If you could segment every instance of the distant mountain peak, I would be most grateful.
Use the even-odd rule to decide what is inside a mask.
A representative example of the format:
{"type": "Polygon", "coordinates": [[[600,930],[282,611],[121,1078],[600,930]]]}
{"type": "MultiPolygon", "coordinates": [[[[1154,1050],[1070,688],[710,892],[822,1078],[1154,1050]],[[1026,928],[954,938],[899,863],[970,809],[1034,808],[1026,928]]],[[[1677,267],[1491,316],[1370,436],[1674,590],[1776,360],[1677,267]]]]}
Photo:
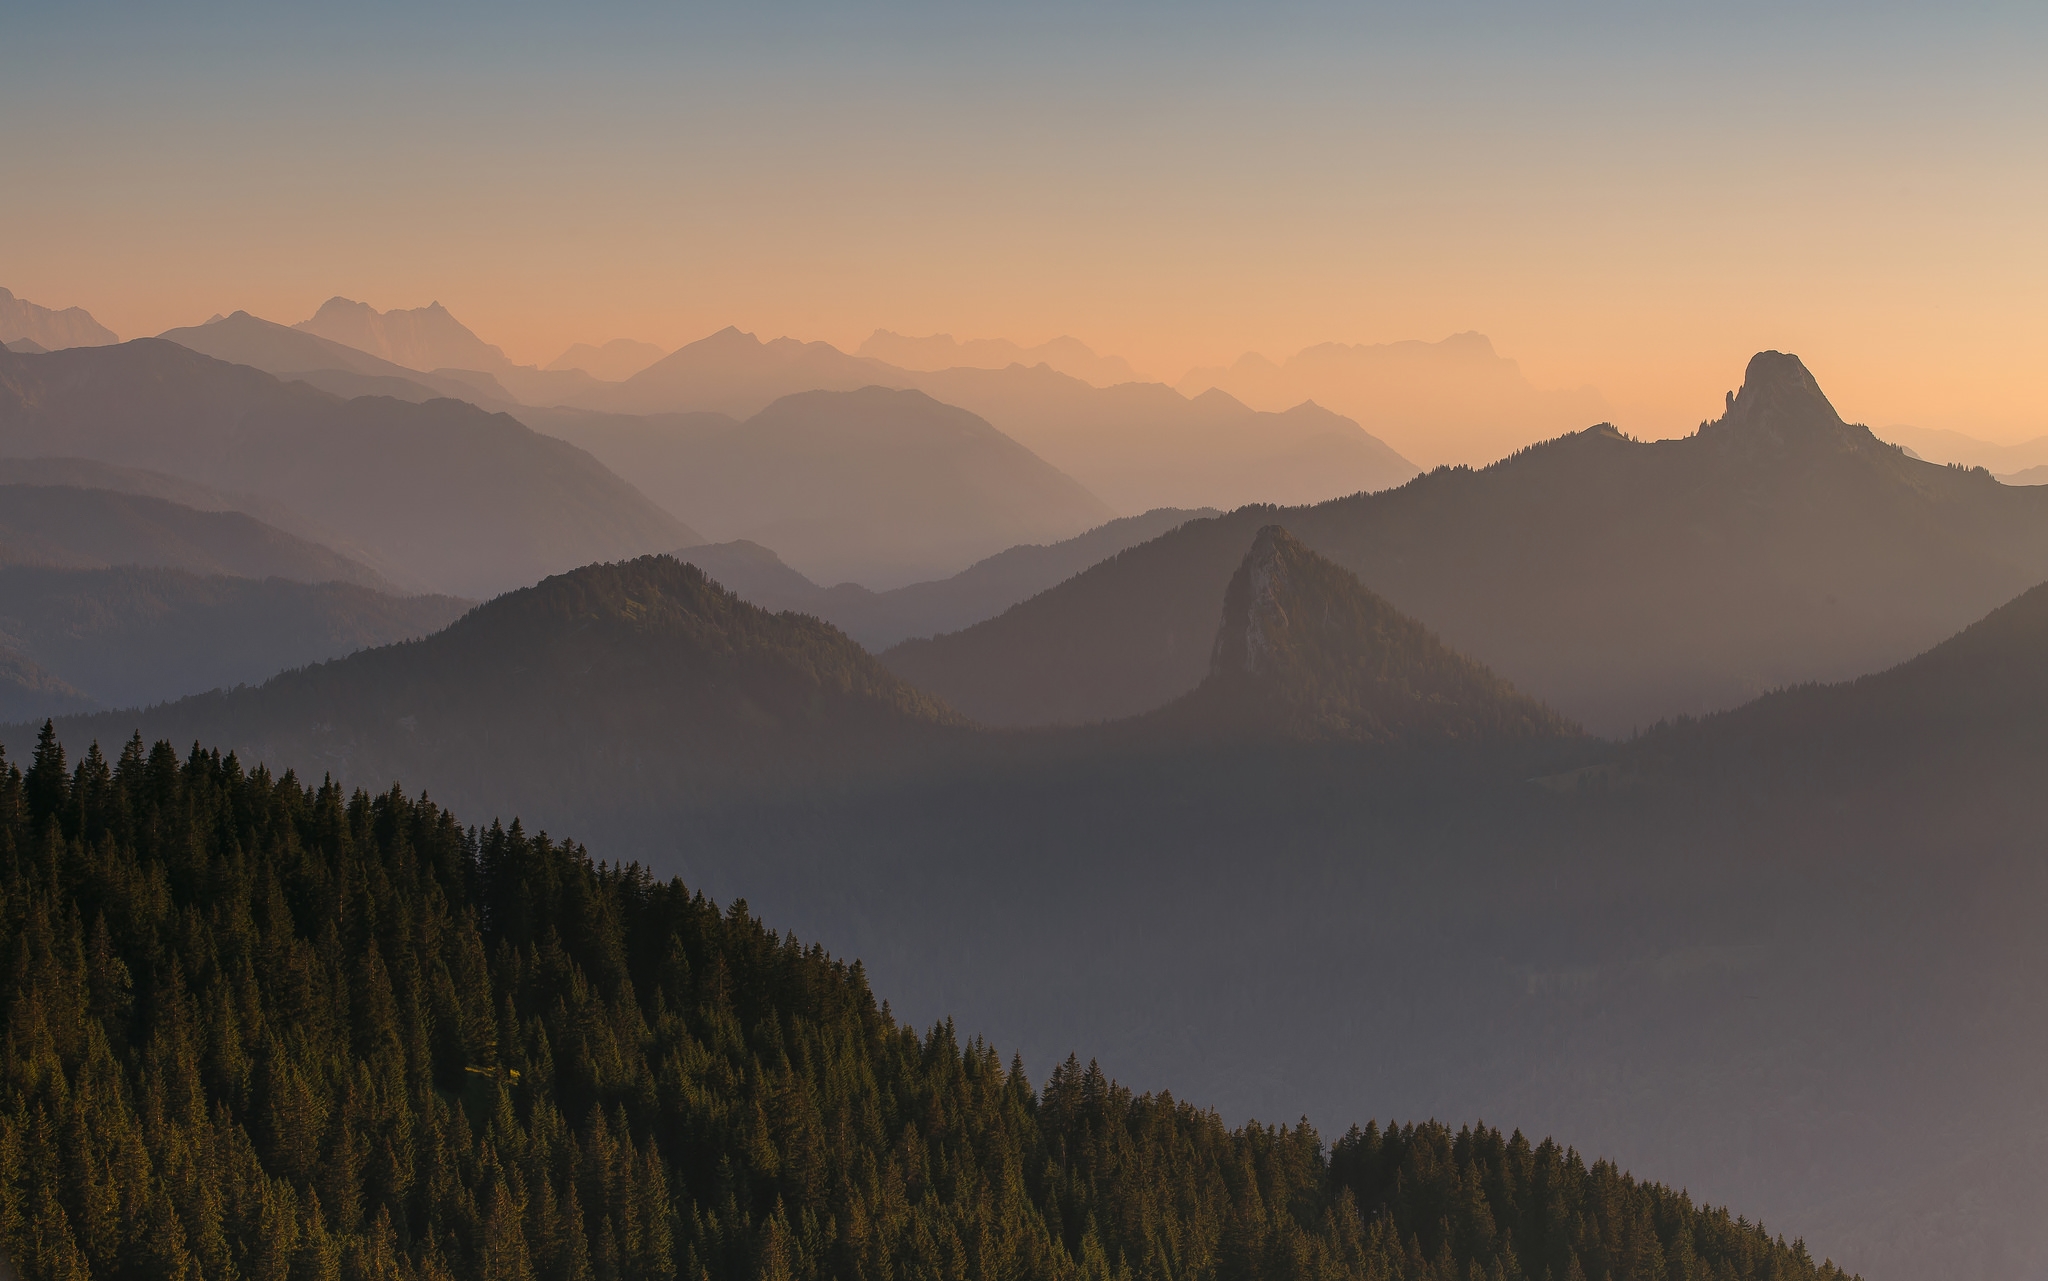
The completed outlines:
{"type": "Polygon", "coordinates": [[[1362,585],[1351,573],[1314,552],[1279,525],[1260,528],[1226,590],[1208,677],[1200,688],[1167,711],[1167,717],[1212,730],[1268,732],[1285,737],[1390,744],[1566,736],[1580,732],[1560,715],[1518,691],[1483,665],[1447,647],[1425,627],[1362,585]]]}
{"type": "Polygon", "coordinates": [[[1725,439],[1785,444],[1814,439],[1842,440],[1849,429],[1803,362],[1796,355],[1769,350],[1756,353],[1748,364],[1741,389],[1728,395],[1724,415],[1702,432],[1725,439]]]}
{"type": "Polygon", "coordinates": [[[324,302],[314,316],[293,327],[368,353],[410,369],[428,371],[446,368],[495,372],[513,366],[500,348],[483,342],[436,301],[416,309],[378,312],[372,306],[337,295],[324,302]]]}

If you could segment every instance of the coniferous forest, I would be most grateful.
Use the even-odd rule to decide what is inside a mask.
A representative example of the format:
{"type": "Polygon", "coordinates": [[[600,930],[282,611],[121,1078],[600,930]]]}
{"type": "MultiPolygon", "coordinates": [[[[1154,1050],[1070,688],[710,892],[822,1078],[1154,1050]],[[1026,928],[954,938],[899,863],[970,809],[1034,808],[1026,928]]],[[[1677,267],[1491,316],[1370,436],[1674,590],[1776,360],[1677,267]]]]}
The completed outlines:
{"type": "Polygon", "coordinates": [[[0,1062],[0,1242],[25,1278],[467,1279],[762,1278],[1372,1278],[1378,1281],[1669,1281],[1843,1277],[1760,1227],[1547,1141],[1434,1123],[1356,1127],[1328,1145],[1306,1124],[1236,1128],[1167,1094],[1136,1095],[1071,1057],[1039,1088],[983,1040],[898,1026],[851,965],[687,889],[519,827],[470,828],[423,796],[362,794],[244,769],[232,755],[130,741],[111,762],[94,745],[73,768],[48,730],[27,767],[0,770],[0,943],[9,971],[0,1062]]]}

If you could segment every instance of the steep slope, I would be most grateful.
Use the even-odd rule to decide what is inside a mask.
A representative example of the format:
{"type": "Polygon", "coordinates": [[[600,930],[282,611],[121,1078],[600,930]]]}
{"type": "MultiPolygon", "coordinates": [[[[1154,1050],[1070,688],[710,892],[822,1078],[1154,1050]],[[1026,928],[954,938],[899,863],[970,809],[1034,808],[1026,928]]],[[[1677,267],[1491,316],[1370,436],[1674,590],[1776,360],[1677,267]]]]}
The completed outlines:
{"type": "Polygon", "coordinates": [[[1456,652],[1359,583],[1349,572],[1312,552],[1278,525],[1261,527],[1226,590],[1208,675],[1198,688],[1148,719],[1153,727],[1232,739],[1273,737],[1405,747],[1566,736],[1578,730],[1474,661],[1456,652]]]}
{"type": "Polygon", "coordinates": [[[392,586],[374,571],[327,548],[291,535],[238,511],[201,511],[156,497],[66,486],[0,484],[0,563],[73,568],[143,565],[253,578],[277,577],[306,583],[345,582],[382,591],[392,586]]]}
{"type": "Polygon", "coordinates": [[[1163,385],[1133,383],[1101,389],[1045,366],[917,372],[842,353],[828,344],[779,339],[767,343],[731,328],[674,352],[607,394],[579,405],[637,414],[708,411],[746,417],[786,394],[810,390],[852,390],[869,386],[920,389],[942,403],[967,409],[1073,478],[1117,511],[1132,514],[1164,506],[1234,506],[1248,502],[1306,502],[1398,484],[1415,474],[1415,467],[1350,420],[1306,404],[1282,413],[1258,413],[1222,393],[1190,399],[1163,385]]]}
{"type": "Polygon", "coordinates": [[[1329,343],[1311,347],[1277,363],[1251,352],[1226,368],[1192,370],[1176,386],[1190,397],[1218,388],[1249,404],[1275,410],[1312,400],[1350,417],[1405,456],[1428,465],[1489,463],[1529,444],[1601,419],[1609,412],[1601,396],[1591,388],[1548,392],[1532,386],[1515,361],[1500,356],[1485,335],[1469,331],[1433,343],[1413,341],[1356,345],[1329,343]]]}
{"type": "Polygon", "coordinates": [[[1122,357],[1099,355],[1074,337],[1062,336],[1028,348],[1006,339],[955,340],[949,333],[915,338],[879,328],[857,349],[857,355],[881,360],[907,370],[934,371],[958,367],[1001,369],[1013,364],[1034,365],[1043,363],[1056,370],[1099,387],[1140,380],[1137,374],[1122,357]]]}
{"type": "Polygon", "coordinates": [[[0,1246],[27,1277],[180,1276],[345,1275],[370,1281],[445,1278],[961,1277],[1410,1278],[1696,1278],[1850,1281],[1799,1243],[1555,1142],[1486,1127],[1367,1124],[1327,1144],[1309,1124],[1238,1126],[1162,1091],[1138,1094],[1069,1052],[1035,1090],[1022,1061],[944,1021],[922,1035],[876,996],[866,970],[749,913],[579,846],[491,826],[398,789],[374,798],[249,769],[215,749],[89,751],[74,771],[48,740],[28,769],[0,772],[0,948],[17,957],[0,990],[9,1053],[0,1063],[0,1128],[14,1157],[0,1173],[0,1246]]]}
{"type": "Polygon", "coordinates": [[[1012,725],[1100,719],[1158,707],[1201,682],[1208,657],[1194,630],[1222,592],[1258,525],[1278,522],[1456,647],[1595,731],[1619,734],[1673,714],[1727,708],[1775,685],[1845,677],[1888,666],[1929,646],[2048,574],[2048,490],[2000,486],[1991,476],[1917,462],[1840,418],[1796,357],[1760,353],[1723,416],[1686,439],[1641,443],[1603,426],[1539,445],[1482,470],[1441,469],[1391,492],[1193,523],[965,632],[891,652],[891,667],[978,718],[1012,725]]]}
{"type": "Polygon", "coordinates": [[[0,567],[0,643],[50,674],[62,687],[35,688],[33,700],[17,701],[13,719],[66,714],[82,708],[71,696],[112,708],[148,706],[203,691],[259,682],[286,670],[439,631],[469,609],[469,602],[446,596],[393,596],[358,585],[198,575],[187,571],[134,567],[92,570],[0,567]]]}
{"type": "Polygon", "coordinates": [[[373,396],[346,401],[251,369],[221,363],[169,342],[142,339],[118,346],[0,358],[0,449],[12,454],[74,457],[159,471],[230,492],[256,494],[280,503],[368,555],[371,566],[406,586],[480,597],[583,562],[702,541],[583,451],[453,399],[416,405],[373,396]]]}
{"type": "Polygon", "coordinates": [[[806,574],[832,583],[852,579],[885,588],[947,574],[1013,544],[1064,540],[1109,519],[1115,514],[1069,478],[973,415],[916,392],[871,387],[851,392],[809,392],[783,398],[739,425],[708,414],[657,418],[569,417],[548,420],[549,426],[643,487],[644,491],[711,537],[765,543],[806,574]]]}
{"type": "Polygon", "coordinates": [[[911,759],[953,732],[954,715],[894,677],[845,636],[812,618],[765,614],[668,556],[588,566],[492,600],[426,640],[376,649],[274,678],[261,686],[67,724],[67,736],[117,741],[138,727],[148,736],[205,736],[258,758],[381,790],[398,778],[418,778],[442,796],[506,817],[520,809],[555,828],[627,807],[640,818],[673,814],[710,799],[772,794],[805,781],[841,781],[892,768],[897,747],[911,759]]]}
{"type": "Polygon", "coordinates": [[[18,298],[5,288],[0,288],[0,343],[8,344],[11,351],[15,342],[25,340],[46,351],[82,346],[106,345],[119,342],[118,336],[100,324],[84,309],[76,307],[54,310],[18,298]]]}
{"type": "Polygon", "coordinates": [[[873,650],[907,639],[957,629],[984,620],[1118,552],[1192,520],[1216,515],[1208,510],[1159,509],[1139,516],[1120,518],[1069,539],[1047,545],[1023,544],[997,553],[948,578],[877,592],[850,582],[823,588],[788,566],[772,550],[747,540],[697,546],[676,553],[746,600],[773,611],[792,610],[822,618],[873,650]]]}

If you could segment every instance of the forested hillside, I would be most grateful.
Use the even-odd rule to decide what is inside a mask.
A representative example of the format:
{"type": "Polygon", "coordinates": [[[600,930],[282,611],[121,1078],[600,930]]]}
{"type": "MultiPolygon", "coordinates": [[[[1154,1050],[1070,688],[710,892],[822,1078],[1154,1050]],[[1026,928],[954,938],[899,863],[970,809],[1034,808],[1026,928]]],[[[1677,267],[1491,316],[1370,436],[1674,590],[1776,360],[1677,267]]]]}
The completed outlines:
{"type": "Polygon", "coordinates": [[[27,768],[0,772],[0,945],[10,959],[0,1051],[0,1240],[29,1281],[99,1277],[401,1278],[1194,1277],[1453,1279],[1839,1278],[1843,1274],[1752,1224],[1544,1141],[1434,1124],[1353,1130],[1327,1150],[1308,1125],[1236,1128],[1165,1094],[1135,1096],[1071,1057],[1036,1091],[1019,1063],[944,1023],[921,1035],[879,1009],[862,970],[636,867],[593,864],[579,847],[496,826],[479,832],[424,799],[313,789],[195,748],[188,757],[134,740],[111,763],[95,747],[74,767],[47,735],[27,768]]]}

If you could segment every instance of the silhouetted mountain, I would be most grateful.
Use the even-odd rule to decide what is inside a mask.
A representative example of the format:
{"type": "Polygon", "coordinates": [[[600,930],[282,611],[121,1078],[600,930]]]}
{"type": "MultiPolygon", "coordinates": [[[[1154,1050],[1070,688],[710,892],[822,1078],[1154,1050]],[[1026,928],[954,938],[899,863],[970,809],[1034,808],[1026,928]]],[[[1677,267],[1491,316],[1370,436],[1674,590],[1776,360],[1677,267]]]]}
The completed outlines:
{"type": "Polygon", "coordinates": [[[894,670],[976,718],[1003,725],[1108,719],[1163,705],[1204,678],[1213,606],[1259,526],[1277,521],[1446,640],[1565,714],[1603,732],[1622,732],[1677,713],[1728,707],[1775,685],[1851,676],[1902,661],[2048,575],[2048,491],[2000,486],[1991,476],[1917,462],[1839,418],[1796,357],[1759,354],[1725,416],[1685,439],[1639,443],[1606,426],[1560,438],[1478,471],[1443,468],[1394,491],[1286,510],[1256,509],[1182,527],[960,634],[903,646],[884,657],[894,670]]]}
{"type": "Polygon", "coordinates": [[[813,389],[850,390],[868,386],[920,389],[939,401],[969,410],[1076,480],[1115,510],[1132,514],[1163,506],[1233,506],[1252,501],[1303,502],[1399,484],[1416,473],[1412,465],[1349,420],[1305,403],[1283,413],[1257,413],[1221,392],[1190,400],[1164,385],[1133,383],[1102,389],[1044,366],[914,372],[841,352],[827,344],[780,339],[765,344],[733,328],[676,351],[590,405],[630,413],[714,411],[740,417],[786,394],[813,389]]]}
{"type": "Polygon", "coordinates": [[[631,414],[715,412],[737,418],[750,417],[786,395],[812,390],[851,391],[872,385],[902,387],[901,372],[883,362],[846,355],[828,343],[779,338],[763,343],[753,335],[731,326],[680,348],[648,366],[592,403],[590,407],[631,414]]]}
{"type": "Polygon", "coordinates": [[[1514,361],[1499,356],[1485,335],[1469,331],[1434,343],[1411,341],[1372,345],[1323,344],[1307,348],[1279,364],[1250,352],[1227,368],[1191,370],[1176,386],[1191,397],[1216,387],[1249,404],[1274,410],[1311,400],[1350,417],[1405,456],[1427,464],[1486,464],[1526,445],[1602,419],[1608,412],[1601,396],[1591,388],[1548,392],[1531,386],[1514,361]]]}
{"type": "Polygon", "coordinates": [[[445,368],[493,372],[514,366],[500,348],[483,342],[436,301],[423,308],[378,312],[367,304],[336,296],[324,303],[312,317],[292,327],[365,352],[411,370],[430,371],[445,368]]]}
{"type": "Polygon", "coordinates": [[[1913,456],[1935,463],[1957,465],[1969,468],[1982,467],[1995,474],[2008,474],[2032,468],[2048,467],[2048,436],[2039,436],[2019,443],[2005,444],[1984,441],[1954,430],[1921,428],[1904,425],[1893,425],[1873,430],[1879,438],[1906,447],[1913,456]]]}
{"type": "MultiPolygon", "coordinates": [[[[313,317],[293,327],[377,357],[411,372],[430,376],[433,385],[459,398],[501,409],[506,403],[548,405],[585,398],[604,389],[601,383],[579,368],[543,369],[515,364],[497,346],[485,343],[437,302],[423,308],[377,312],[366,304],[338,297],[329,299],[313,317]]],[[[374,394],[367,388],[345,394],[374,394]]]]}
{"type": "Polygon", "coordinates": [[[548,429],[584,448],[711,537],[760,541],[809,575],[832,582],[854,579],[889,587],[953,572],[1006,546],[1068,538],[1115,515],[1072,480],[974,416],[917,392],[871,387],[851,392],[810,392],[783,398],[741,424],[715,415],[673,415],[647,418],[563,415],[545,419],[548,429]]]}
{"type": "Polygon", "coordinates": [[[543,369],[550,372],[581,370],[602,381],[613,382],[623,381],[646,368],[665,355],[665,350],[654,344],[621,338],[611,340],[599,346],[583,343],[574,344],[543,369]]]}
{"type": "Polygon", "coordinates": [[[666,556],[587,566],[494,599],[433,636],[282,674],[263,685],[67,724],[66,735],[117,741],[139,726],[146,736],[206,734],[254,759],[285,763],[380,790],[401,777],[427,778],[437,794],[507,818],[522,808],[555,822],[619,811],[640,828],[708,801],[827,785],[928,760],[958,718],[892,675],[846,636],[812,618],[768,614],[718,587],[696,569],[666,556]]]}
{"type": "Polygon", "coordinates": [[[416,371],[339,342],[239,312],[198,326],[167,330],[157,337],[229,363],[246,365],[286,380],[304,381],[347,399],[367,395],[385,395],[420,403],[438,396],[480,402],[494,408],[515,402],[513,395],[484,374],[471,376],[416,371]]]}
{"type": "Polygon", "coordinates": [[[31,339],[23,338],[10,341],[4,344],[8,351],[24,354],[45,354],[49,349],[31,339]]]}
{"type": "Polygon", "coordinates": [[[393,590],[380,574],[325,547],[296,537],[238,511],[200,511],[158,498],[98,489],[0,484],[0,564],[37,565],[62,568],[100,568],[119,565],[143,565],[252,578],[278,577],[303,582],[346,582],[382,591],[393,590]]]}
{"type": "Polygon", "coordinates": [[[89,712],[98,706],[95,701],[24,655],[11,649],[0,648],[0,716],[9,721],[28,721],[38,717],[65,716],[89,712]]]}
{"type": "Polygon", "coordinates": [[[142,707],[208,690],[260,682],[283,671],[439,631],[468,609],[470,603],[448,596],[396,596],[350,584],[208,576],[177,570],[131,567],[96,570],[70,570],[13,566],[0,568],[0,643],[61,680],[61,687],[17,693],[15,719],[68,714],[81,708],[75,696],[104,707],[142,707]]]}
{"type": "Polygon", "coordinates": [[[1075,537],[1049,545],[1021,545],[995,554],[948,578],[877,592],[850,582],[823,588],[787,565],[770,549],[745,539],[678,550],[677,557],[695,565],[740,597],[771,611],[792,610],[822,618],[871,649],[966,626],[988,618],[1123,549],[1152,538],[1187,521],[1216,515],[1208,510],[1159,509],[1140,516],[1120,518],[1075,537]]]}
{"type": "Polygon", "coordinates": [[[16,341],[29,340],[40,352],[82,346],[106,345],[119,342],[118,336],[100,324],[84,309],[76,307],[54,310],[17,298],[8,289],[0,288],[0,339],[13,351],[16,341]]]}
{"type": "Polygon", "coordinates": [[[1580,731],[1482,666],[1456,652],[1359,583],[1352,574],[1311,551],[1278,525],[1260,528],[1226,590],[1208,675],[1199,687],[1150,718],[1159,727],[1220,737],[1324,740],[1403,746],[1574,735],[1580,731]]]}
{"type": "Polygon", "coordinates": [[[949,333],[914,338],[878,328],[858,349],[858,356],[875,358],[908,370],[933,371],[957,367],[1000,369],[1016,363],[1028,366],[1041,364],[1099,387],[1140,380],[1137,374],[1122,357],[1099,355],[1075,338],[1064,336],[1027,348],[1006,339],[955,340],[949,333]]]}
{"type": "Polygon", "coordinates": [[[310,387],[214,360],[167,341],[140,340],[119,346],[0,358],[0,452],[75,457],[164,472],[230,492],[259,494],[294,510],[365,555],[371,567],[402,585],[479,596],[595,559],[702,541],[583,451],[453,399],[416,405],[374,396],[344,401],[310,387]]]}

